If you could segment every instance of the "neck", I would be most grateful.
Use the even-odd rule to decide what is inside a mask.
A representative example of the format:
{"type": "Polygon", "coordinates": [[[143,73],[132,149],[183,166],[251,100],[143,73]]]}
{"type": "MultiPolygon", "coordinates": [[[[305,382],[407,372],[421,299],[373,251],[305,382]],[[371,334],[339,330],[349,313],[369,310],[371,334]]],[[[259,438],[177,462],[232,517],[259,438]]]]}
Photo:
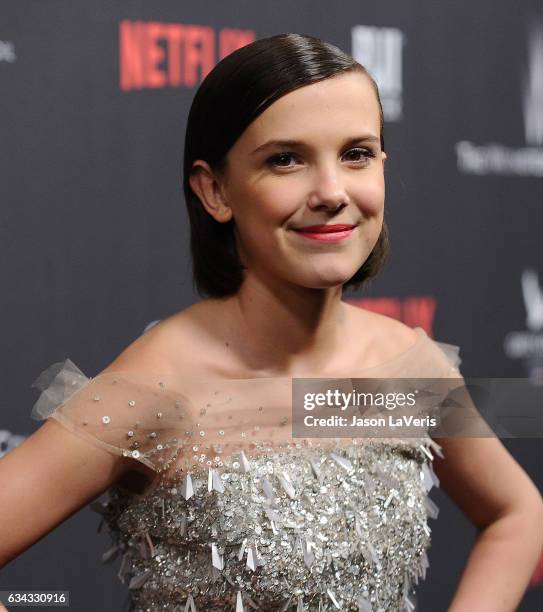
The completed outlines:
{"type": "Polygon", "coordinates": [[[345,348],[348,341],[347,332],[347,305],[341,300],[342,286],[325,289],[310,289],[290,284],[270,285],[249,274],[238,293],[224,302],[220,312],[224,314],[224,332],[225,341],[243,367],[262,376],[313,376],[330,368],[332,357],[337,358],[345,348]]]}

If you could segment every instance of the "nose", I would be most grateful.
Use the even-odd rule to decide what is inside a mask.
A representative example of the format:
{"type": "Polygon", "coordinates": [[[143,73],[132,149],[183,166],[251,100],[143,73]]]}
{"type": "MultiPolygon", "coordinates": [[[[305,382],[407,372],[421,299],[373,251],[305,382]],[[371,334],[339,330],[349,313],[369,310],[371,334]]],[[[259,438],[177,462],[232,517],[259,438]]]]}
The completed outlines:
{"type": "Polygon", "coordinates": [[[337,170],[328,168],[317,171],[316,186],[311,192],[308,199],[308,206],[313,210],[329,210],[334,212],[340,210],[348,205],[349,200],[348,195],[343,185],[339,180],[337,170]]]}

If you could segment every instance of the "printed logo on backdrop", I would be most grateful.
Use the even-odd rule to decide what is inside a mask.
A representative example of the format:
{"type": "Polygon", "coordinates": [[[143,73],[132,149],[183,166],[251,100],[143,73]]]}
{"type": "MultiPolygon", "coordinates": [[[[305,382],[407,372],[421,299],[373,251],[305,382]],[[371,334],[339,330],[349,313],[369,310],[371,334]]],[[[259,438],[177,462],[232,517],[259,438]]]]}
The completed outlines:
{"type": "Polygon", "coordinates": [[[351,54],[355,60],[364,66],[375,80],[379,88],[383,111],[384,119],[389,122],[398,121],[402,118],[403,107],[402,102],[402,70],[404,35],[401,30],[394,28],[357,25],[351,29],[351,54]]]}
{"type": "Polygon", "coordinates": [[[504,340],[504,351],[507,357],[514,359],[522,359],[529,378],[535,386],[543,386],[543,291],[536,271],[532,269],[524,269],[521,276],[521,283],[522,295],[526,312],[525,322],[527,330],[523,331],[512,331],[507,334],[504,340]]]}
{"type": "Polygon", "coordinates": [[[477,145],[466,140],[456,143],[457,162],[458,170],[465,174],[487,175],[492,174],[543,177],[543,21],[531,23],[527,38],[527,62],[522,75],[520,91],[522,98],[522,105],[524,124],[525,147],[515,149],[499,144],[477,145]]]}
{"type": "Polygon", "coordinates": [[[345,298],[344,301],[360,308],[388,316],[396,319],[411,327],[421,327],[429,336],[433,336],[433,328],[434,318],[437,306],[437,301],[435,297],[431,296],[420,295],[416,296],[415,295],[399,298],[395,297],[345,298]]]}
{"type": "Polygon", "coordinates": [[[209,26],[123,20],[119,25],[119,86],[122,91],[179,87],[193,88],[197,86],[219,61],[234,51],[254,41],[256,37],[254,31],[223,28],[218,31],[209,26]]]}
{"type": "Polygon", "coordinates": [[[13,42],[0,40],[0,62],[5,62],[12,63],[16,61],[15,49],[13,42]]]}

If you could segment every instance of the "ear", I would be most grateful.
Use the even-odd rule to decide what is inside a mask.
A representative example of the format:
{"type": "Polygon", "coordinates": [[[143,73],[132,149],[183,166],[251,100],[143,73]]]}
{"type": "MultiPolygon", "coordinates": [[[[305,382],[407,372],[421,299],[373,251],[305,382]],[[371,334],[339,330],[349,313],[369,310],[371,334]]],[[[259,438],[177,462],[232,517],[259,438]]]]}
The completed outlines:
{"type": "Polygon", "coordinates": [[[387,154],[383,151],[381,153],[383,164],[384,164],[387,158],[387,154]]]}
{"type": "Polygon", "coordinates": [[[221,223],[229,221],[233,215],[232,210],[228,205],[219,181],[212,171],[208,163],[202,160],[196,160],[193,165],[189,179],[190,186],[201,202],[206,211],[217,221],[221,223]]]}

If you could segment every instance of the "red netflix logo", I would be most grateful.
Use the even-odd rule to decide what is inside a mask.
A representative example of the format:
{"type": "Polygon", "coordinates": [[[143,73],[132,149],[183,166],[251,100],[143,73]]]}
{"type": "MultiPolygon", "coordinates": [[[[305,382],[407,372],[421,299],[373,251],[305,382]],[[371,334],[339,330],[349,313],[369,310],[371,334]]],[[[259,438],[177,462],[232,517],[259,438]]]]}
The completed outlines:
{"type": "Polygon", "coordinates": [[[430,296],[411,296],[404,298],[381,297],[379,298],[346,298],[344,301],[373,312],[377,312],[397,319],[412,327],[419,326],[425,330],[430,337],[433,337],[433,321],[436,308],[436,301],[434,297],[430,296]]]}
{"type": "Polygon", "coordinates": [[[219,61],[234,51],[254,41],[255,33],[251,30],[223,29],[219,31],[217,41],[215,32],[211,27],[170,23],[131,21],[124,20],[119,25],[119,42],[120,88],[125,91],[171,87],[194,87],[202,81],[215,65],[219,61]]]}

